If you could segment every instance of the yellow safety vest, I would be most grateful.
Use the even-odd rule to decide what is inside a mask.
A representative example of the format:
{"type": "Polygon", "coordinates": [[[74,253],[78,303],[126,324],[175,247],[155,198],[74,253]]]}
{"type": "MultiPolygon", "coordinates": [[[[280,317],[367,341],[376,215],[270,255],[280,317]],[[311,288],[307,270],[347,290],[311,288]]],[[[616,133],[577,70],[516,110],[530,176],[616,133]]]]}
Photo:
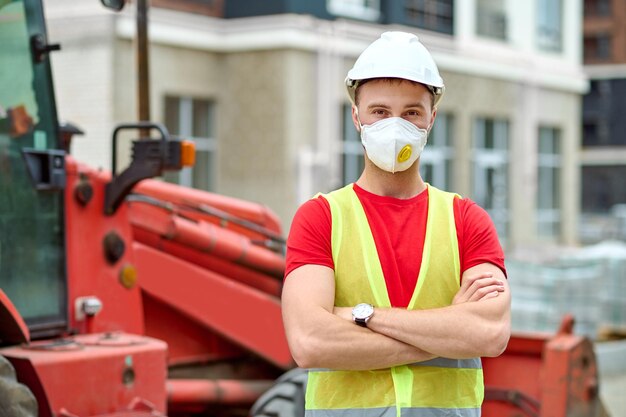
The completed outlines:
{"type": "MultiPolygon", "coordinates": [[[[480,358],[458,360],[443,358],[436,358],[428,361],[387,369],[367,371],[341,371],[318,369],[310,370],[306,393],[306,417],[453,417],[479,417],[484,394],[482,367],[480,358]]],[[[351,185],[323,196],[329,201],[332,219],[332,254],[335,267],[335,281],[336,285],[335,306],[348,307],[364,302],[380,307],[391,307],[382,270],[375,244],[363,207],[351,185]]],[[[428,215],[421,267],[415,290],[407,309],[429,309],[450,305],[460,286],[460,265],[452,199],[457,195],[428,186],[428,215]]]]}

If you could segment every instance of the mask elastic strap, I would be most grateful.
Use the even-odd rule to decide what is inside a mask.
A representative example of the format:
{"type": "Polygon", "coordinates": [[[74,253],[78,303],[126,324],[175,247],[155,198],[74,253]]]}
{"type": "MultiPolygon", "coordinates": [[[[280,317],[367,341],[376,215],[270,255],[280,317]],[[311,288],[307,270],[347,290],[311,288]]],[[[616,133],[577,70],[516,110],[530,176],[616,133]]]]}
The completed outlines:
{"type": "Polygon", "coordinates": [[[361,122],[360,123],[360,119],[358,111],[358,107],[355,106],[355,113],[359,127],[360,132],[358,133],[362,132],[363,128],[363,126],[361,122]]]}

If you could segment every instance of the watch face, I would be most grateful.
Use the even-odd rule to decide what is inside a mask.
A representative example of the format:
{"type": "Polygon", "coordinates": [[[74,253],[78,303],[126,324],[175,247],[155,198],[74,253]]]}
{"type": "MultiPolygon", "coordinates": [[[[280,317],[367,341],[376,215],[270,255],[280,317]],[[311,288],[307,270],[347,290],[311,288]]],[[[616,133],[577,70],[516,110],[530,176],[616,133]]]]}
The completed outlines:
{"type": "Polygon", "coordinates": [[[373,311],[373,307],[369,304],[362,303],[357,305],[353,308],[353,316],[357,319],[365,319],[372,315],[373,311]]]}

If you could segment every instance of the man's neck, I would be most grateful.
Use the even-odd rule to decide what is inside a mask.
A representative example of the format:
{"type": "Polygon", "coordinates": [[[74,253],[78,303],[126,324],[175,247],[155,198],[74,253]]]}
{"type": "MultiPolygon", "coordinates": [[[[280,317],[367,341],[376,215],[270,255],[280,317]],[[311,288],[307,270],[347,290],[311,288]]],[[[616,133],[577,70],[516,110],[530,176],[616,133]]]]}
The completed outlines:
{"type": "Polygon", "coordinates": [[[393,174],[382,170],[372,165],[366,167],[364,171],[356,183],[361,188],[369,192],[377,195],[405,199],[411,198],[417,195],[426,189],[426,185],[419,174],[418,167],[418,162],[405,171],[394,173],[393,174]]]}

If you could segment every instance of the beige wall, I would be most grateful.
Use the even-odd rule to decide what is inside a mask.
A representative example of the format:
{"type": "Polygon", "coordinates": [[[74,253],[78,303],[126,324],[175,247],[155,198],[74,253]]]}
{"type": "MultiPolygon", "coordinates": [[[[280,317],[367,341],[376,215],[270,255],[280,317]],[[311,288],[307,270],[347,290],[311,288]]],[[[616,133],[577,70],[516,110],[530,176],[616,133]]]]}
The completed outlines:
{"type": "MultiPolygon", "coordinates": [[[[224,54],[158,45],[153,45],[150,54],[151,76],[151,114],[153,120],[163,121],[165,95],[188,96],[214,100],[216,104],[216,128],[217,150],[214,171],[216,178],[216,192],[266,205],[280,216],[286,231],[297,206],[297,171],[298,153],[302,146],[311,143],[315,134],[315,120],[311,110],[314,106],[314,89],[312,84],[302,82],[311,79],[313,68],[311,54],[297,51],[261,51],[224,54]]],[[[118,122],[133,120],[136,110],[133,48],[131,42],[119,39],[116,46],[115,63],[115,118],[118,122]]],[[[120,144],[121,164],[128,160],[128,144],[120,144]]]]}
{"type": "Polygon", "coordinates": [[[471,198],[471,154],[473,126],[475,117],[488,117],[503,118],[509,120],[510,148],[509,170],[510,180],[509,198],[511,223],[510,238],[507,243],[507,249],[539,243],[535,223],[537,196],[537,150],[538,128],[543,126],[561,129],[563,160],[562,175],[562,236],[553,242],[544,242],[550,244],[559,243],[571,245],[576,243],[580,194],[578,165],[580,144],[580,96],[575,94],[543,89],[531,84],[523,84],[451,73],[442,73],[446,84],[446,92],[439,109],[454,114],[456,151],[455,182],[458,192],[471,198]]]}
{"type": "Polygon", "coordinates": [[[312,79],[312,67],[309,54],[293,51],[279,50],[233,53],[225,57],[222,87],[227,98],[218,114],[222,115],[219,133],[219,157],[221,165],[218,192],[265,204],[277,213],[287,229],[297,205],[296,196],[297,179],[296,172],[300,145],[310,143],[315,135],[315,121],[311,111],[314,107],[313,85],[302,81],[312,79]]]}

